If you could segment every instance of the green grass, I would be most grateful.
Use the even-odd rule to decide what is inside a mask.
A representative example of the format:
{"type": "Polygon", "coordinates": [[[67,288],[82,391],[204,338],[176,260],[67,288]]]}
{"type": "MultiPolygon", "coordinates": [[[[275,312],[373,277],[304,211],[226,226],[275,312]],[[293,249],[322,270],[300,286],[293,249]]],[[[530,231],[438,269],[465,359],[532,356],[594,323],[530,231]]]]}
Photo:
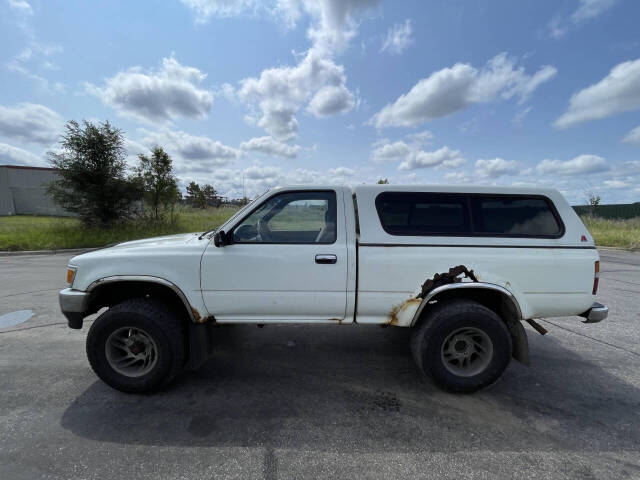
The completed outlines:
{"type": "Polygon", "coordinates": [[[619,247],[631,250],[635,250],[640,249],[640,217],[622,220],[603,219],[598,217],[582,216],[582,220],[594,238],[597,246],[602,246],[619,247]]]}
{"type": "Polygon", "coordinates": [[[96,227],[85,227],[77,219],[62,217],[24,216],[0,217],[0,251],[9,251],[98,247],[128,240],[180,233],[204,231],[219,226],[238,210],[234,207],[222,207],[203,210],[187,208],[181,210],[174,224],[161,224],[142,220],[126,222],[107,229],[96,227]]]}
{"type": "MultiPolygon", "coordinates": [[[[159,224],[143,221],[134,221],[121,224],[109,229],[103,229],[96,227],[84,227],[77,219],[60,217],[24,216],[0,217],[0,251],[8,251],[97,247],[128,240],[179,233],[204,231],[224,223],[238,209],[234,207],[222,207],[203,210],[187,208],[180,210],[176,224],[159,224]]],[[[640,218],[621,220],[612,220],[583,216],[583,221],[593,236],[598,246],[606,246],[619,247],[633,250],[640,249],[640,218]]]]}

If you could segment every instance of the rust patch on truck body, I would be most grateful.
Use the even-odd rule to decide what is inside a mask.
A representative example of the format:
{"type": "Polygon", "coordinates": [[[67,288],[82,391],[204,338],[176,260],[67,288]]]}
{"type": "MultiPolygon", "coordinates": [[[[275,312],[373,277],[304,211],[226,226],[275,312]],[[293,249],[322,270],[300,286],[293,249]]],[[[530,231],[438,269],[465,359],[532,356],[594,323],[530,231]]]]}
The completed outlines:
{"type": "Polygon", "coordinates": [[[398,305],[393,307],[391,311],[389,312],[387,325],[392,325],[396,326],[400,324],[399,316],[406,312],[413,307],[417,309],[421,303],[422,299],[418,297],[414,298],[410,298],[398,305]]]}
{"type": "Polygon", "coordinates": [[[216,323],[215,317],[213,315],[209,315],[202,317],[197,309],[193,307],[191,307],[192,315],[193,313],[194,323],[201,324],[209,322],[214,323],[216,323]]]}
{"type": "Polygon", "coordinates": [[[417,298],[425,298],[428,293],[434,289],[440,286],[452,283],[458,283],[462,282],[462,278],[469,278],[474,282],[479,282],[473,270],[469,270],[465,265],[459,265],[449,269],[449,271],[445,273],[436,273],[432,278],[427,280],[422,284],[420,293],[417,298]],[[465,275],[462,277],[459,275],[465,275]]]}
{"type": "Polygon", "coordinates": [[[462,282],[462,278],[468,278],[475,282],[479,282],[473,270],[469,270],[465,265],[459,265],[449,269],[448,272],[437,273],[431,278],[425,281],[421,286],[420,293],[415,297],[409,298],[402,303],[393,307],[388,315],[388,321],[385,325],[409,325],[425,297],[433,290],[438,287],[448,284],[462,282]]]}

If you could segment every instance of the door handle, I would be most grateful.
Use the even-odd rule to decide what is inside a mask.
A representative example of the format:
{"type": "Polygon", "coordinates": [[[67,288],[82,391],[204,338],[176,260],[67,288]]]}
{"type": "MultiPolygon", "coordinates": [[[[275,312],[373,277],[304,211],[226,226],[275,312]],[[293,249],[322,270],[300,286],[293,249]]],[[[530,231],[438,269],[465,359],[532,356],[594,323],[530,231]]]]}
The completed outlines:
{"type": "Polygon", "coordinates": [[[335,264],[337,261],[337,256],[333,254],[317,254],[315,257],[315,263],[320,264],[335,264]]]}

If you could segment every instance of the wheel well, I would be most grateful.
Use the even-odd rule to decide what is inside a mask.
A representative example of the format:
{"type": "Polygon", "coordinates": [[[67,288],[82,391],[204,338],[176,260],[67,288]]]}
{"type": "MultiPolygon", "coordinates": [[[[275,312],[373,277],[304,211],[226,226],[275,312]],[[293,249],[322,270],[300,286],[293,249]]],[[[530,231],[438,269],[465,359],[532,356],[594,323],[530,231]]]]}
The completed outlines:
{"type": "Polygon", "coordinates": [[[168,286],[152,282],[136,281],[119,281],[99,285],[91,291],[89,307],[89,312],[96,312],[104,307],[110,307],[129,299],[140,298],[149,298],[159,300],[169,308],[177,315],[181,322],[188,322],[190,318],[187,306],[176,292],[168,286]]]}
{"type": "Polygon", "coordinates": [[[121,280],[121,281],[105,283],[94,288],[91,292],[88,314],[96,312],[102,308],[113,306],[127,300],[137,298],[148,298],[160,301],[175,314],[183,330],[185,343],[185,360],[190,369],[196,369],[211,356],[213,347],[213,339],[212,324],[208,323],[193,324],[189,306],[180,294],[167,285],[146,281],[121,280]]]}
{"type": "Polygon", "coordinates": [[[488,288],[456,288],[443,291],[432,297],[421,313],[420,317],[416,323],[418,325],[428,318],[428,314],[430,306],[455,299],[463,299],[472,300],[488,308],[497,314],[505,323],[511,335],[513,342],[513,357],[525,365],[529,365],[529,355],[528,344],[525,330],[520,321],[521,319],[519,308],[515,302],[504,293],[488,288]]]}
{"type": "Polygon", "coordinates": [[[427,312],[431,302],[441,302],[453,299],[466,299],[475,301],[492,310],[506,322],[513,320],[519,320],[519,313],[515,304],[506,294],[487,288],[462,288],[460,289],[450,289],[439,293],[429,300],[429,304],[424,308],[423,313],[427,312]]]}

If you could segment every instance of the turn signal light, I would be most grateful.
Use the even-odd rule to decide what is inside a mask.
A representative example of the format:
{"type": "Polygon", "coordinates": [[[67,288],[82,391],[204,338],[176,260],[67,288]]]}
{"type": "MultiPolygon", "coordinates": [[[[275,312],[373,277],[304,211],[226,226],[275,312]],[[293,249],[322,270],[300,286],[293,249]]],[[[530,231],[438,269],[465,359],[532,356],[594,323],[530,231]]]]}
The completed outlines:
{"type": "Polygon", "coordinates": [[[599,265],[600,267],[599,261],[595,261],[595,266],[594,279],[593,286],[592,295],[596,295],[598,287],[599,281],[599,265]]]}
{"type": "Polygon", "coordinates": [[[67,271],[66,280],[68,285],[71,286],[73,283],[74,278],[76,273],[76,269],[72,268],[68,268],[67,271]]]}

